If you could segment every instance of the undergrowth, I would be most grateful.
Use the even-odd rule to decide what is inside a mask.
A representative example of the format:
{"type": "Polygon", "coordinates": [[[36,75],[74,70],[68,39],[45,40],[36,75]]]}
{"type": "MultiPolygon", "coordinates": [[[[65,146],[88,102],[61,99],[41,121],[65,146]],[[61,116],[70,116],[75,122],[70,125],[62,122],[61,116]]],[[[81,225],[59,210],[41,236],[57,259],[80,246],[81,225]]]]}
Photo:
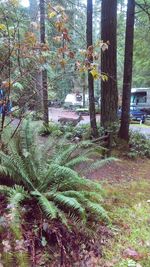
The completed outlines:
{"type": "Polygon", "coordinates": [[[143,180],[139,181],[140,180],[132,182],[116,185],[116,184],[108,187],[108,199],[106,202],[106,206],[113,223],[112,226],[112,230],[114,237],[110,240],[109,244],[105,249],[104,255],[105,261],[110,263],[109,267],[110,266],[117,267],[123,267],[138,266],[137,263],[138,263],[143,267],[149,267],[150,261],[150,252],[149,254],[150,246],[150,203],[148,202],[149,198],[150,186],[148,181],[143,180]],[[129,249],[132,251],[136,251],[137,257],[124,256],[125,249],[129,249]]]}
{"type": "Polygon", "coordinates": [[[26,254],[27,248],[30,248],[33,264],[36,257],[35,253],[37,247],[48,247],[55,242],[59,249],[59,255],[60,261],[70,261],[66,258],[72,253],[68,249],[69,245],[65,244],[65,240],[75,245],[70,239],[76,240],[78,246],[84,243],[84,238],[88,235],[88,243],[93,239],[98,227],[102,224],[106,224],[109,220],[105,209],[102,207],[104,192],[100,184],[81,177],[73,168],[83,162],[89,162],[90,167],[97,168],[101,161],[101,157],[97,162],[88,157],[94,153],[101,155],[101,148],[89,141],[84,141],[77,144],[66,143],[66,139],[59,142],[51,139],[41,145],[36,142],[36,136],[31,125],[29,120],[26,120],[16,135],[12,139],[10,131],[5,131],[2,136],[3,148],[0,152],[0,193],[7,197],[7,204],[6,213],[3,217],[5,222],[8,217],[10,230],[7,236],[2,236],[2,258],[4,263],[11,261],[11,254],[14,262],[14,253],[18,250],[15,248],[20,247],[21,256],[18,251],[15,259],[21,267],[26,265],[22,265],[26,254]],[[30,226],[27,230],[28,235],[23,239],[22,235],[24,231],[21,227],[23,221],[30,226]],[[10,255],[10,260],[5,257],[10,255]],[[14,241],[10,243],[9,239],[14,241]],[[81,241],[79,236],[82,236],[81,241]],[[37,214],[37,218],[34,214],[37,214]]]}
{"type": "Polygon", "coordinates": [[[150,142],[149,138],[148,138],[143,134],[136,132],[131,132],[130,137],[130,143],[129,141],[130,150],[128,154],[129,157],[135,159],[133,158],[141,157],[145,157],[150,158],[150,142]]]}

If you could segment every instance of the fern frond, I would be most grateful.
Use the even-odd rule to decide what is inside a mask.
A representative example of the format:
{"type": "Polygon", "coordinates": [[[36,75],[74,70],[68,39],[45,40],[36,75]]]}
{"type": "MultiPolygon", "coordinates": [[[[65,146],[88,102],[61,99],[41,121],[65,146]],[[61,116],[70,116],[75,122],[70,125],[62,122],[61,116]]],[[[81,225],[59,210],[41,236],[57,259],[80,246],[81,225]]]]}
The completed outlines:
{"type": "Polygon", "coordinates": [[[75,166],[80,164],[81,163],[89,162],[92,161],[92,160],[84,156],[79,156],[77,157],[72,159],[64,165],[67,167],[70,168],[76,167],[75,166]]]}
{"type": "Polygon", "coordinates": [[[85,141],[81,141],[78,145],[79,148],[88,148],[93,147],[94,144],[93,143],[91,140],[83,140],[85,141]]]}
{"type": "Polygon", "coordinates": [[[24,122],[21,127],[20,130],[19,134],[21,138],[20,139],[22,149],[25,149],[26,151],[30,151],[31,147],[33,148],[34,140],[35,136],[34,132],[34,128],[32,126],[31,120],[29,119],[25,120],[24,121],[24,122]]]}
{"type": "Polygon", "coordinates": [[[49,168],[46,175],[45,180],[42,181],[41,188],[43,189],[45,188],[46,190],[49,185],[53,185],[57,184],[58,186],[61,182],[63,183],[67,181],[68,181],[69,178],[71,178],[75,180],[80,180],[80,179],[77,173],[73,170],[67,167],[58,165],[59,164],[54,164],[52,163],[49,167],[49,168]]]}
{"type": "Polygon", "coordinates": [[[13,175],[14,174],[16,173],[14,172],[13,171],[12,169],[7,167],[0,164],[0,174],[12,177],[13,175]]]}
{"type": "Polygon", "coordinates": [[[24,251],[23,252],[19,252],[19,251],[15,253],[15,257],[18,265],[20,267],[29,267],[30,266],[30,262],[28,253],[24,251]]]}
{"type": "Polygon", "coordinates": [[[89,216],[94,215],[94,217],[96,216],[98,220],[109,221],[109,218],[107,212],[105,210],[100,204],[96,203],[95,203],[88,201],[87,204],[86,209],[87,207],[87,211],[91,214],[88,215],[91,215],[89,216]]]}
{"type": "Polygon", "coordinates": [[[53,197],[53,201],[57,203],[57,205],[62,207],[69,208],[70,212],[71,210],[78,213],[82,218],[85,217],[85,210],[82,206],[77,200],[76,198],[72,197],[65,196],[64,194],[60,193],[54,193],[56,194],[52,194],[53,197]]]}
{"type": "Polygon", "coordinates": [[[57,154],[55,156],[53,160],[53,162],[60,165],[65,165],[63,164],[67,163],[68,160],[73,152],[76,150],[77,146],[78,145],[69,145],[69,147],[65,145],[62,145],[61,150],[60,148],[58,152],[57,150],[57,154]]]}
{"type": "Polygon", "coordinates": [[[9,201],[11,205],[12,206],[17,208],[20,204],[25,198],[29,197],[28,193],[26,192],[22,186],[16,185],[15,184],[14,189],[13,187],[10,191],[9,201]]]}
{"type": "Polygon", "coordinates": [[[8,186],[2,185],[0,185],[0,194],[2,194],[9,195],[9,194],[11,190],[12,189],[8,186]]]}
{"type": "Polygon", "coordinates": [[[11,216],[13,223],[19,223],[20,219],[20,214],[19,210],[21,202],[26,198],[28,197],[27,191],[26,193],[24,189],[22,186],[20,186],[16,185],[15,187],[10,190],[9,195],[8,202],[9,200],[10,210],[11,216]]]}
{"type": "Polygon", "coordinates": [[[69,191],[65,191],[64,190],[63,195],[73,197],[77,197],[75,198],[80,199],[80,201],[84,202],[86,198],[87,201],[88,200],[92,200],[90,201],[95,202],[97,203],[103,200],[102,196],[102,192],[96,193],[96,192],[80,191],[75,191],[71,190],[69,191]]]}
{"type": "Polygon", "coordinates": [[[58,216],[58,209],[54,203],[54,202],[48,200],[45,196],[41,194],[38,198],[40,204],[47,217],[51,218],[52,219],[56,219],[58,216]]]}
{"type": "Polygon", "coordinates": [[[87,171],[90,172],[94,170],[98,169],[106,165],[107,164],[112,162],[113,161],[118,161],[118,159],[113,157],[111,157],[109,158],[101,159],[96,161],[90,165],[91,166],[87,168],[86,171],[87,173],[87,171]]]}
{"type": "Polygon", "coordinates": [[[17,179],[21,181],[21,179],[24,184],[27,183],[29,187],[30,185],[32,189],[34,188],[33,185],[28,176],[28,174],[23,161],[19,155],[18,152],[15,152],[15,148],[12,149],[12,145],[10,151],[7,152],[11,154],[5,154],[4,152],[0,151],[1,166],[5,166],[7,169],[9,175],[11,179],[17,180],[17,179]]]}

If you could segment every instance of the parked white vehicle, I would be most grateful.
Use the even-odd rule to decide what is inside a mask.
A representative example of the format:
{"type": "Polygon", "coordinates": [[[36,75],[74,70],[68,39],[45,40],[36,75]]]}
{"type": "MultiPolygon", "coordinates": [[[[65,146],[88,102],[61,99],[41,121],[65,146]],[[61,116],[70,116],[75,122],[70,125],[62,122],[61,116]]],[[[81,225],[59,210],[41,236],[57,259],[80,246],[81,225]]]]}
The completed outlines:
{"type": "MultiPolygon", "coordinates": [[[[66,106],[75,107],[77,106],[82,107],[83,105],[83,94],[81,93],[76,93],[78,94],[73,93],[71,94],[67,94],[66,99],[65,97],[64,105],[66,106]]],[[[85,104],[88,105],[88,94],[85,94],[85,104]]]]}

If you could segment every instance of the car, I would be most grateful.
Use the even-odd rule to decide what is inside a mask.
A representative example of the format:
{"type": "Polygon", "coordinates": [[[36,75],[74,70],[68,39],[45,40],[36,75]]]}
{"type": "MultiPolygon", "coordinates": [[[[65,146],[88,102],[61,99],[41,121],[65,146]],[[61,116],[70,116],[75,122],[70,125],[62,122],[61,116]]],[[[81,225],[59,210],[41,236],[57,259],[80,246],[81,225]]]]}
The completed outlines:
{"type": "MultiPolygon", "coordinates": [[[[134,106],[131,106],[130,109],[130,120],[133,121],[138,121],[144,123],[145,123],[146,116],[147,116],[146,112],[141,110],[134,106]]],[[[118,112],[118,118],[121,119],[121,117],[122,109],[119,109],[118,112]]]]}

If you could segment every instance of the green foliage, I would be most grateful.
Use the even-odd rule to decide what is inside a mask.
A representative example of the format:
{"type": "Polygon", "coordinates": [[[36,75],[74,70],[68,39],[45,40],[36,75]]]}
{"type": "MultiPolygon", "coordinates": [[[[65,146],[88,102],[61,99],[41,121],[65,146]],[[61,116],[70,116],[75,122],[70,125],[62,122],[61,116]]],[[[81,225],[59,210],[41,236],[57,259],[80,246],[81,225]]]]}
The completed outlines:
{"type": "Polygon", "coordinates": [[[63,127],[66,138],[71,139],[75,137],[78,137],[84,140],[86,140],[90,139],[91,133],[90,126],[88,125],[84,125],[85,124],[81,125],[77,125],[76,127],[74,127],[71,125],[66,125],[63,127]]]}
{"type": "MultiPolygon", "coordinates": [[[[149,25],[149,18],[148,13],[150,13],[149,2],[149,0],[145,1],[138,1],[138,5],[140,3],[143,8],[143,9],[136,5],[136,16],[135,23],[134,40],[134,44],[133,71],[133,79],[132,86],[137,88],[144,87],[149,87],[150,82],[149,73],[150,65],[150,61],[148,57],[147,59],[147,56],[150,52],[149,42],[150,38],[149,25]],[[144,12],[144,8],[145,10],[147,12],[144,12]]],[[[125,13],[126,5],[126,1],[123,0],[121,4],[122,5],[118,5],[118,46],[117,52],[118,50],[117,62],[118,80],[118,84],[119,92],[123,91],[122,90],[122,82],[124,55],[125,37],[124,39],[125,19],[126,21],[125,13]]]]}
{"type": "Polygon", "coordinates": [[[48,125],[43,123],[43,124],[39,131],[39,134],[43,136],[50,135],[55,136],[53,137],[58,137],[64,134],[63,133],[61,130],[61,129],[60,125],[52,122],[48,122],[50,123],[48,125]]]}
{"type": "MultiPolygon", "coordinates": [[[[82,143],[79,145],[72,145],[64,143],[56,144],[51,143],[45,146],[36,145],[34,132],[28,120],[25,122],[15,138],[9,140],[6,150],[0,152],[0,158],[1,162],[0,167],[0,171],[1,175],[6,175],[5,183],[8,185],[7,192],[9,199],[10,207],[13,207],[12,213],[15,213],[14,218],[19,217],[19,209],[22,202],[30,198],[39,203],[45,215],[46,216],[52,219],[60,219],[63,223],[67,222],[69,214],[74,214],[78,218],[85,223],[90,221],[91,219],[95,221],[100,220],[108,220],[105,210],[101,206],[101,198],[103,191],[100,184],[80,177],[76,171],[72,169],[75,166],[84,160],[89,160],[85,157],[88,152],[88,148],[84,156],[78,156],[77,149],[82,149],[82,143]],[[15,184],[13,188],[9,187],[10,182],[15,184]],[[95,194],[99,195],[99,199],[93,197],[95,194]]],[[[5,132],[3,136],[3,141],[8,140],[8,136],[5,132]]],[[[87,144],[83,143],[83,146],[91,147],[90,141],[87,144]]],[[[6,185],[3,190],[6,192],[6,185]]]]}
{"type": "Polygon", "coordinates": [[[2,261],[4,264],[4,266],[14,266],[12,265],[13,263],[13,254],[10,252],[4,252],[2,255],[2,261]]]}
{"type": "Polygon", "coordinates": [[[51,122],[47,125],[43,124],[39,131],[39,134],[44,136],[47,135],[51,135],[52,137],[56,137],[65,136],[65,138],[70,139],[74,138],[75,137],[79,137],[85,139],[90,139],[90,127],[87,125],[80,125],[75,127],[68,123],[69,124],[63,125],[63,126],[57,123],[51,122]]]}
{"type": "Polygon", "coordinates": [[[134,158],[139,157],[137,156],[142,157],[146,157],[150,158],[150,141],[145,135],[138,132],[132,132],[130,138],[129,147],[130,145],[130,150],[128,154],[129,157],[134,158]]]}
{"type": "MultiPolygon", "coordinates": [[[[133,86],[136,87],[149,87],[150,83],[149,71],[148,71],[150,67],[150,61],[148,57],[147,59],[147,56],[150,52],[149,42],[150,38],[149,26],[150,24],[149,18],[150,10],[149,0],[145,1],[145,8],[146,12],[144,12],[141,8],[137,6],[138,17],[137,18],[135,22],[134,46],[134,50],[133,75],[133,86]]],[[[143,1],[141,1],[141,5],[143,4],[144,7],[143,1]]]]}
{"type": "MultiPolygon", "coordinates": [[[[32,111],[28,113],[30,114],[29,115],[32,119],[34,121],[42,120],[43,116],[42,112],[38,111],[32,111]]],[[[26,115],[28,115],[27,112],[26,115]]]]}
{"type": "Polygon", "coordinates": [[[120,267],[136,267],[137,265],[135,261],[131,259],[124,259],[126,260],[122,260],[121,264],[120,262],[120,267]]]}
{"type": "Polygon", "coordinates": [[[88,172],[93,170],[98,169],[109,163],[113,161],[118,161],[118,159],[114,157],[110,157],[108,158],[102,159],[101,161],[97,160],[92,164],[91,165],[87,170],[88,172]]]}
{"type": "Polygon", "coordinates": [[[18,118],[22,117],[21,116],[21,112],[22,114],[20,107],[18,106],[14,106],[13,109],[13,117],[18,118]]]}
{"type": "MultiPolygon", "coordinates": [[[[150,262],[149,247],[149,237],[150,227],[149,222],[150,206],[147,200],[149,199],[150,185],[148,180],[144,180],[144,173],[140,167],[141,171],[140,180],[135,175],[136,181],[127,181],[123,183],[108,185],[108,189],[107,194],[109,196],[107,202],[106,200],[106,205],[109,212],[109,215],[113,222],[112,229],[114,234],[114,238],[108,241],[108,245],[104,249],[104,258],[109,262],[115,267],[122,267],[137,266],[137,261],[140,265],[139,266],[148,267],[150,262]],[[134,258],[130,259],[130,256],[123,257],[124,251],[129,248],[137,252],[139,259],[134,258]]],[[[147,172],[149,169],[149,162],[147,162],[147,172]]]]}
{"type": "MultiPolygon", "coordinates": [[[[39,132],[39,134],[44,136],[46,135],[50,135],[53,137],[59,137],[61,136],[66,138],[67,139],[73,139],[76,137],[77,137],[81,140],[90,140],[91,138],[91,129],[89,125],[90,124],[80,124],[75,127],[70,124],[69,123],[65,125],[61,125],[57,123],[51,122],[50,121],[48,125],[43,124],[40,129],[39,132]]],[[[104,130],[102,127],[98,127],[99,136],[104,135],[104,130]]]]}

